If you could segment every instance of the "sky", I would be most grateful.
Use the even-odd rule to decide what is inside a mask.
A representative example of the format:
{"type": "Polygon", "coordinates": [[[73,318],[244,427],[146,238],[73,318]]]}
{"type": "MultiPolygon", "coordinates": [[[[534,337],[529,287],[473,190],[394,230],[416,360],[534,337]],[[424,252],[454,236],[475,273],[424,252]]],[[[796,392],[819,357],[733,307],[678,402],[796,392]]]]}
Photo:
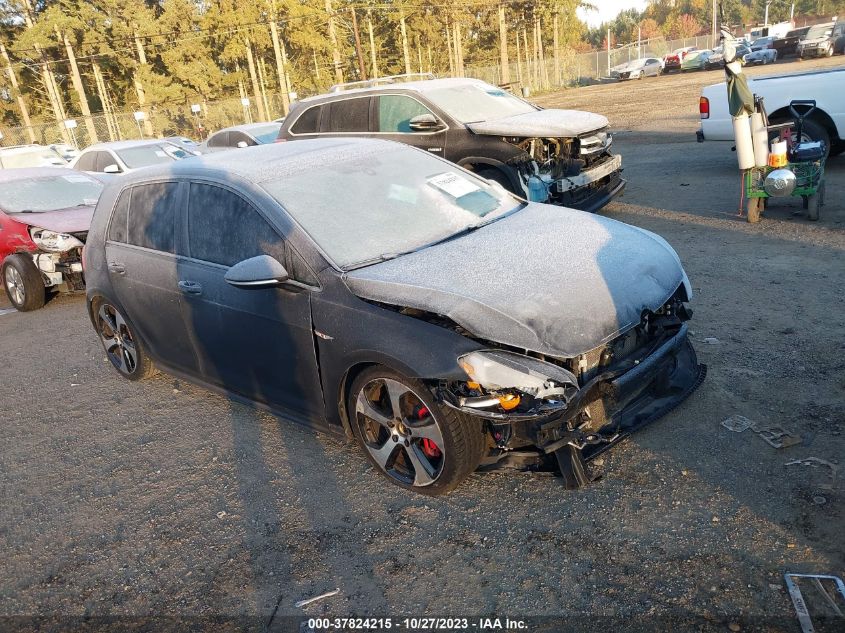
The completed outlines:
{"type": "Polygon", "coordinates": [[[640,11],[644,10],[647,4],[647,0],[592,0],[590,3],[597,7],[597,11],[585,11],[579,10],[578,15],[587,22],[589,26],[594,27],[611,20],[617,16],[619,12],[626,9],[635,8],[640,11]]]}

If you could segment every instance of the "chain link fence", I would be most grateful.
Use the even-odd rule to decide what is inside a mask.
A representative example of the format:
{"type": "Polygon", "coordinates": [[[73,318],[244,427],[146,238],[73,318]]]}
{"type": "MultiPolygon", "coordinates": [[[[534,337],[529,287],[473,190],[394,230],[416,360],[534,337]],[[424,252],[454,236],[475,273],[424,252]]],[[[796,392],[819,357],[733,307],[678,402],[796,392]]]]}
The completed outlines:
{"type": "MultiPolygon", "coordinates": [[[[143,121],[136,120],[134,112],[100,113],[87,118],[75,117],[76,127],[70,129],[61,121],[38,123],[29,128],[23,127],[1,128],[0,146],[24,145],[33,142],[45,145],[57,143],[67,143],[82,149],[96,141],[100,142],[157,137],[185,136],[202,141],[212,132],[224,127],[261,120],[256,99],[250,98],[250,105],[243,106],[240,96],[217,101],[200,103],[200,113],[193,112],[190,104],[160,105],[145,109],[143,121]]],[[[528,60],[512,61],[509,65],[510,82],[514,85],[535,92],[595,82],[607,77],[611,67],[639,57],[660,57],[677,48],[692,46],[705,49],[713,46],[710,35],[674,40],[656,38],[610,50],[578,54],[571,50],[561,50],[558,69],[555,68],[552,50],[543,64],[528,60]]],[[[487,66],[467,66],[464,74],[497,85],[502,84],[503,73],[500,65],[487,66]]],[[[281,93],[269,91],[266,95],[265,105],[266,119],[271,120],[283,116],[281,93]]]]}
{"type": "MultiPolygon", "coordinates": [[[[102,142],[157,137],[185,136],[202,140],[213,131],[229,126],[261,120],[255,99],[250,98],[250,106],[244,106],[240,97],[211,102],[200,103],[200,112],[194,113],[189,104],[155,106],[144,111],[144,120],[136,120],[134,112],[101,113],[87,117],[75,117],[76,127],[69,129],[64,122],[54,121],[36,124],[29,128],[23,127],[1,128],[0,146],[24,145],[33,142],[44,145],[66,143],[83,148],[97,141],[102,142]]],[[[283,116],[282,99],[280,94],[271,92],[266,95],[266,117],[271,120],[283,116]]]]}
{"type": "MultiPolygon", "coordinates": [[[[617,65],[642,57],[656,57],[661,58],[668,53],[679,48],[692,46],[702,49],[710,49],[713,45],[712,35],[670,40],[661,37],[630,44],[607,51],[596,51],[588,53],[576,53],[571,50],[562,50],[559,57],[559,68],[556,73],[552,50],[548,50],[544,64],[535,64],[533,60],[513,60],[509,65],[509,78],[511,83],[530,88],[531,93],[556,88],[593,83],[609,76],[609,69],[617,65]]],[[[483,80],[496,85],[504,84],[501,65],[467,67],[465,71],[466,76],[483,80]]]]}

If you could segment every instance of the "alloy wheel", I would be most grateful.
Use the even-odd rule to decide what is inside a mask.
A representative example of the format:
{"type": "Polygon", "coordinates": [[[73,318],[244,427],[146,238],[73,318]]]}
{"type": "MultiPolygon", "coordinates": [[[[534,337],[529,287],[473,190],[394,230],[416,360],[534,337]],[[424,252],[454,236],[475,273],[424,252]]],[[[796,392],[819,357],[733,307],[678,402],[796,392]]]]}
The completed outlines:
{"type": "Polygon", "coordinates": [[[17,306],[23,305],[26,298],[25,286],[22,278],[17,269],[11,265],[7,265],[5,272],[5,281],[8,293],[13,302],[17,306]]]}
{"type": "Polygon", "coordinates": [[[109,304],[105,303],[100,306],[97,316],[97,329],[108,357],[110,361],[118,371],[125,375],[133,374],[138,365],[138,350],[133,336],[125,320],[116,308],[109,304]]]}
{"type": "Polygon", "coordinates": [[[386,378],[376,378],[365,384],[359,392],[355,403],[356,413],[355,419],[364,445],[372,458],[387,475],[403,484],[418,487],[428,486],[436,482],[442,473],[446,458],[442,432],[437,418],[411,388],[394,379],[386,378]]]}

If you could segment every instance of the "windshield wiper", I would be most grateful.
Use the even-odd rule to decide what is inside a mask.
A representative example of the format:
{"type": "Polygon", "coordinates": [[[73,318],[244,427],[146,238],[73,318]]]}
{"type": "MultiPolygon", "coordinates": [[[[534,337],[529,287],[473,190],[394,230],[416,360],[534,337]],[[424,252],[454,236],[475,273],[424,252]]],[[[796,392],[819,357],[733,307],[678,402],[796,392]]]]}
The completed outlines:
{"type": "Polygon", "coordinates": [[[343,270],[353,270],[369,266],[378,263],[394,259],[406,253],[386,253],[345,266],[343,270]]]}

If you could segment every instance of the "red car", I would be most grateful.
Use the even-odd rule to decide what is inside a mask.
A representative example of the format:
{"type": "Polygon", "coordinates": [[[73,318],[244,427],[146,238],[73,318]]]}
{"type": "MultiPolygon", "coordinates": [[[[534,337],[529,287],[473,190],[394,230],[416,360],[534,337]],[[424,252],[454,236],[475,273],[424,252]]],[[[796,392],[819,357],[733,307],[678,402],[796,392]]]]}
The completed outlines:
{"type": "Polygon", "coordinates": [[[663,59],[664,72],[667,72],[681,69],[681,63],[688,53],[698,50],[697,47],[686,47],[677,49],[671,53],[667,54],[663,59]]]}
{"type": "Polygon", "coordinates": [[[59,167],[0,169],[0,278],[10,301],[17,310],[28,311],[43,307],[48,291],[71,292],[84,289],[81,256],[81,251],[89,229],[95,205],[104,185],[86,174],[59,167]]]}

